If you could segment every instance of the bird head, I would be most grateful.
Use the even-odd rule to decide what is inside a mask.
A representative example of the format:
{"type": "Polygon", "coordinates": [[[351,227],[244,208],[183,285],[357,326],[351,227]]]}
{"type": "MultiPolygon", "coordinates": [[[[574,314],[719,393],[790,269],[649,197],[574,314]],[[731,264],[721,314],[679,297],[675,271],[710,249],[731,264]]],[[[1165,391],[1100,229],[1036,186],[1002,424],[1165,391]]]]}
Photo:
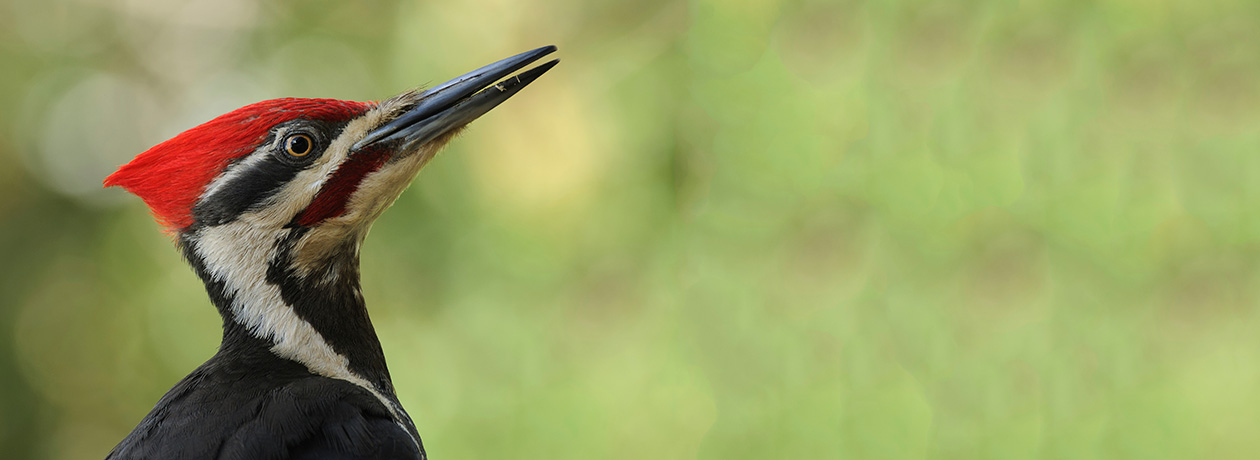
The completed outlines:
{"type": "Polygon", "coordinates": [[[268,362],[257,353],[269,353],[304,365],[309,373],[353,383],[377,398],[423,453],[416,430],[395,396],[382,350],[367,314],[359,284],[358,249],[372,222],[402,193],[422,167],[464,126],[498,105],[559,63],[553,60],[511,76],[556,49],[548,46],[507,58],[422,92],[410,91],[380,102],[356,102],[327,99],[277,99],[249,105],[206,122],[142,153],[105,180],[106,186],[120,186],[143,198],[155,216],[172,234],[224,319],[224,338],[218,355],[240,358],[233,362],[268,362]]]}
{"type": "Polygon", "coordinates": [[[105,180],[105,185],[122,187],[144,199],[159,222],[176,235],[186,254],[201,257],[214,269],[217,262],[233,265],[257,263],[257,251],[270,252],[281,240],[292,269],[304,277],[314,271],[335,269],[337,256],[355,253],[370,224],[400,195],[420,169],[464,126],[501,103],[559,62],[554,60],[504,79],[555,50],[551,45],[496,62],[422,92],[410,91],[380,102],[359,102],[324,99],[276,99],[248,105],[189,130],[142,153],[105,180]]]}

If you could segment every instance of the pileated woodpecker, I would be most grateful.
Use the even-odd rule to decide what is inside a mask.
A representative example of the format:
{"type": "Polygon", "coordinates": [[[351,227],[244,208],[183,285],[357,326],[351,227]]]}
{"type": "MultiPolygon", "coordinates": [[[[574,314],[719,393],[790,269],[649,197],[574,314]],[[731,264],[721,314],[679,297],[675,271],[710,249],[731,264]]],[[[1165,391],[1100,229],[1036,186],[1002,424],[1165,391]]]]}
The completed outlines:
{"type": "Polygon", "coordinates": [[[316,99],[278,99],[248,105],[189,130],[142,153],[105,180],[106,186],[120,186],[141,197],[176,239],[178,247],[199,276],[223,319],[223,337],[218,352],[167,392],[135,429],[108,456],[115,459],[398,459],[426,458],[418,432],[397,398],[380,344],[365,308],[359,280],[359,247],[372,222],[400,195],[420,169],[464,126],[504,101],[558,63],[556,59],[504,79],[557,49],[551,45],[493,63],[423,92],[407,92],[379,103],[316,99]]]}

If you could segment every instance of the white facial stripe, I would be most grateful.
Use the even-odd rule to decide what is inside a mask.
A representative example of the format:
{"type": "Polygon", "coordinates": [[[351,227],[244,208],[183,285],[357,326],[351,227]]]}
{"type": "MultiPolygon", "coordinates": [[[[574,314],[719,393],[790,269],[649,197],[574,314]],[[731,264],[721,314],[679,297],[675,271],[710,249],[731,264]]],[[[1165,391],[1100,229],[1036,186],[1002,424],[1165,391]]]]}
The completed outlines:
{"type": "MultiPolygon", "coordinates": [[[[339,250],[346,241],[353,241],[356,249],[371,223],[408,187],[418,171],[430,160],[441,146],[441,142],[424,145],[422,151],[410,153],[387,164],[380,169],[364,177],[347,201],[344,213],[325,220],[313,228],[297,243],[294,268],[302,277],[321,270],[333,251],[339,250]]],[[[307,195],[300,202],[301,209],[288,205],[274,206],[291,217],[309,205],[324,183],[347,158],[351,146],[397,112],[406,108],[413,94],[405,94],[381,103],[366,115],[348,124],[339,137],[330,144],[329,149],[320,160],[323,164],[301,173],[276,195],[292,198],[296,195],[307,195]]]]}
{"type": "Polygon", "coordinates": [[[266,282],[266,273],[275,245],[287,231],[283,229],[263,229],[242,220],[227,224],[202,228],[195,239],[196,251],[203,259],[210,277],[225,284],[225,294],[233,299],[231,308],[233,319],[247,328],[253,335],[270,341],[274,344],[271,350],[277,355],[303,364],[314,374],[347,381],[367,390],[388,409],[398,425],[406,432],[411,433],[402,420],[401,410],[365,379],[351,371],[348,358],[336,352],[310,324],[299,317],[291,306],[283,301],[279,287],[266,282]]]}
{"type": "MultiPolygon", "coordinates": [[[[383,117],[389,115],[391,111],[396,110],[395,104],[382,103],[361,116],[349,122],[343,129],[338,137],[332,140],[322,155],[311,166],[300,172],[273,195],[263,208],[273,208],[276,212],[263,217],[290,218],[310,203],[325,181],[347,157],[351,146],[383,121],[383,117]]],[[[199,199],[203,199],[213,196],[235,179],[270,157],[273,145],[267,144],[251,153],[211,181],[199,199]]],[[[275,136],[280,139],[285,132],[281,131],[275,136]]]]}
{"type": "Polygon", "coordinates": [[[356,248],[366,233],[371,223],[390,206],[410,184],[413,177],[432,157],[436,150],[430,147],[431,151],[417,152],[397,160],[366,176],[347,200],[345,212],[338,216],[327,219],[311,229],[297,244],[295,251],[295,268],[301,274],[306,275],[319,270],[331,254],[339,249],[345,241],[355,241],[356,248]]]}
{"type": "MultiPolygon", "coordinates": [[[[382,104],[350,122],[311,167],[298,173],[262,206],[244,213],[230,223],[200,228],[192,241],[210,276],[224,285],[226,293],[232,300],[231,311],[233,320],[244,326],[255,336],[273,342],[272,353],[303,364],[314,374],[343,380],[364,388],[381,401],[404,432],[411,433],[401,409],[388,399],[369,382],[351,370],[348,358],[336,352],[312,325],[299,317],[293,308],[284,302],[279,287],[267,282],[267,270],[278,243],[289,231],[284,227],[313,200],[325,181],[347,157],[351,145],[380,123],[397,105],[382,104]]],[[[270,152],[260,149],[214,181],[203,196],[210,196],[251,164],[262,160],[270,152]]],[[[412,437],[413,442],[419,447],[419,440],[412,437]]]]}

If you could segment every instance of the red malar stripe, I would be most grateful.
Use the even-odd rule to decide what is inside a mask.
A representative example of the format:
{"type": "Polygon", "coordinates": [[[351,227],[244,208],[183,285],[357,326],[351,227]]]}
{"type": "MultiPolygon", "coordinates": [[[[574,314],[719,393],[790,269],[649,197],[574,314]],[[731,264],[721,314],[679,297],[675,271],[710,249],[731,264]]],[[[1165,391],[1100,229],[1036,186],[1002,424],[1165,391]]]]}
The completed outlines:
{"type": "Polygon", "coordinates": [[[327,219],[339,216],[345,212],[347,202],[367,175],[381,168],[388,159],[388,155],[375,151],[361,151],[355,153],[337,169],[327,181],[309,206],[298,215],[295,220],[297,224],[307,227],[315,225],[327,219]]]}

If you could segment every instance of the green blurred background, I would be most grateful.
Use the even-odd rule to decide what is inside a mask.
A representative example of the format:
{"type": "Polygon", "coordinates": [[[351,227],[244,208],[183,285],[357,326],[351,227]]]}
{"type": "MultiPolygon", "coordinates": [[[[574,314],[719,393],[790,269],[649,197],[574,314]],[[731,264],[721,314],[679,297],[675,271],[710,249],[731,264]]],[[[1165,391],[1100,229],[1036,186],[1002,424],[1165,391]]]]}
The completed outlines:
{"type": "Polygon", "coordinates": [[[5,0],[0,11],[0,326],[0,450],[5,458],[103,458],[171,385],[215,352],[220,322],[198,282],[136,197],[99,187],[104,175],[152,145],[240,105],[281,96],[380,99],[536,46],[557,44],[563,64],[470,129],[427,168],[375,227],[363,250],[364,289],[400,393],[434,458],[977,459],[1258,458],[1260,447],[1260,23],[1260,4],[1251,0],[937,1],[748,0],[341,2],[97,0],[5,0]]]}

